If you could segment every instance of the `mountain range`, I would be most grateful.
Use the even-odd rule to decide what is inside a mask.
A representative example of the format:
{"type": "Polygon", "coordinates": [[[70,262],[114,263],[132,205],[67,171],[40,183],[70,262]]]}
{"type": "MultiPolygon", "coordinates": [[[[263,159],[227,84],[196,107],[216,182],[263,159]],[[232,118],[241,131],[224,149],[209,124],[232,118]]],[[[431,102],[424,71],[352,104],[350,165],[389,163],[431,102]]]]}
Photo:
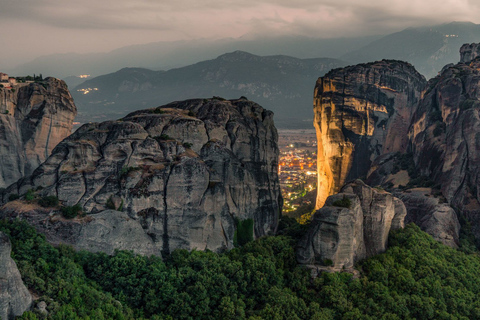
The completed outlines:
{"type": "Polygon", "coordinates": [[[79,111],[78,120],[84,122],[122,116],[131,111],[187,98],[220,96],[231,100],[245,95],[276,113],[275,120],[278,127],[299,128],[310,127],[313,116],[311,111],[313,90],[312,83],[331,69],[348,65],[386,59],[407,61],[428,79],[437,75],[444,65],[458,62],[458,49],[461,44],[480,41],[480,25],[468,22],[452,22],[447,24],[425,27],[410,28],[380,38],[334,39],[323,40],[307,38],[267,39],[262,43],[252,40],[235,41],[231,40],[218,41],[208,47],[208,41],[173,43],[157,43],[122,48],[107,54],[45,57],[22,67],[34,69],[39,66],[64,75],[83,70],[94,75],[106,70],[117,71],[92,78],[84,82],[82,78],[72,76],[64,78],[71,88],[79,111]],[[286,52],[291,55],[262,56],[238,50],[221,55],[223,49],[241,47],[257,53],[286,52]],[[184,65],[218,53],[217,59],[203,61],[166,71],[153,71],[166,66],[184,65]],[[336,58],[296,58],[291,56],[330,56],[336,58]],[[124,67],[131,65],[144,67],[124,67]],[[61,73],[56,67],[62,67],[61,73]]]}
{"type": "Polygon", "coordinates": [[[313,84],[319,76],[323,75],[331,69],[345,65],[342,61],[328,58],[308,59],[301,59],[285,56],[257,56],[240,50],[222,55],[215,59],[201,62],[186,67],[162,71],[154,71],[142,68],[124,68],[116,72],[91,79],[86,81],[71,91],[79,111],[78,121],[87,122],[98,119],[122,116],[129,112],[148,107],[153,107],[173,101],[198,97],[209,98],[216,96],[232,99],[244,96],[254,100],[276,113],[275,123],[280,126],[296,127],[311,126],[313,84]]]}

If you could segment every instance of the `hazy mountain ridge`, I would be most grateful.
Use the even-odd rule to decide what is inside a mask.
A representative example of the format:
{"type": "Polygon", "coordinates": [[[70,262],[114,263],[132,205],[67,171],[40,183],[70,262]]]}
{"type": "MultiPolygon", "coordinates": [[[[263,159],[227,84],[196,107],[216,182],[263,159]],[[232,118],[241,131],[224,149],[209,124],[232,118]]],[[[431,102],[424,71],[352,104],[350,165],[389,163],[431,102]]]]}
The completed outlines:
{"type": "Polygon", "coordinates": [[[132,111],[142,108],[156,106],[173,101],[192,98],[219,96],[230,99],[246,96],[276,113],[276,121],[284,121],[299,120],[311,118],[312,85],[318,77],[331,69],[345,65],[342,61],[328,58],[302,59],[279,55],[262,57],[241,51],[237,51],[222,55],[215,59],[201,62],[186,67],[162,71],[155,71],[139,68],[124,68],[114,73],[101,76],[86,81],[71,91],[79,110],[79,121],[90,121],[96,115],[120,116],[132,111]]]}
{"type": "Polygon", "coordinates": [[[381,36],[371,36],[352,38],[344,38],[322,39],[300,36],[289,36],[273,37],[249,38],[232,38],[216,40],[200,39],[186,41],[164,42],[157,42],[139,45],[126,46],[106,53],[89,53],[85,54],[71,53],[56,54],[39,57],[34,60],[5,71],[11,74],[24,74],[41,73],[63,78],[74,75],[87,74],[94,76],[110,73],[125,67],[138,67],[156,70],[166,70],[185,66],[229,52],[240,50],[251,52],[258,55],[269,55],[280,54],[302,58],[329,57],[338,57],[348,52],[357,49],[381,36]]]}
{"type": "Polygon", "coordinates": [[[355,63],[361,63],[384,59],[393,59],[407,61],[415,66],[418,71],[428,78],[434,77],[446,64],[458,62],[458,48],[465,43],[480,42],[480,25],[469,22],[453,22],[445,24],[433,26],[416,28],[408,28],[402,31],[388,35],[369,44],[359,49],[346,54],[340,57],[343,60],[355,63]]]}

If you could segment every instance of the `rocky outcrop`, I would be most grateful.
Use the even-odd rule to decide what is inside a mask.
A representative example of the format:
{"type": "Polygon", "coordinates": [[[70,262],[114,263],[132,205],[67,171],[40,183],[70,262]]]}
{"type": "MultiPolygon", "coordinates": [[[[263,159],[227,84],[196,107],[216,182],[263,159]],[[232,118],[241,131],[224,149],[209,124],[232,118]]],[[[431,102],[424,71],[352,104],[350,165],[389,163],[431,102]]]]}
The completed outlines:
{"type": "Polygon", "coordinates": [[[56,145],[71,133],[74,118],[77,112],[75,105],[66,85],[63,81],[53,78],[48,78],[40,83],[20,84],[12,88],[0,88],[0,188],[10,185],[25,175],[29,175],[49,156],[56,145]]]}
{"type": "Polygon", "coordinates": [[[373,160],[379,155],[389,152],[405,151],[408,144],[407,134],[413,107],[419,100],[426,81],[410,64],[404,62],[388,60],[378,62],[347,67],[333,70],[317,81],[314,96],[314,124],[317,132],[318,150],[317,159],[318,177],[317,209],[323,206],[326,198],[330,195],[337,192],[346,181],[366,175],[373,160]]]}
{"type": "Polygon", "coordinates": [[[4,233],[0,232],[0,319],[8,320],[13,319],[17,316],[21,316],[25,311],[29,309],[32,303],[32,297],[22,280],[16,264],[11,257],[11,244],[9,238],[4,233]]]}
{"type": "MultiPolygon", "coordinates": [[[[480,59],[469,61],[472,57],[473,53],[468,54],[464,45],[462,57],[463,62],[445,69],[440,75],[429,81],[427,90],[423,98],[419,103],[413,119],[409,135],[412,142],[412,149],[416,168],[421,175],[429,177],[440,189],[448,204],[463,215],[473,223],[473,231],[480,240],[480,145],[479,141],[480,123],[480,59]]],[[[470,44],[469,48],[479,47],[470,44]]]]}
{"type": "Polygon", "coordinates": [[[460,233],[460,224],[456,212],[448,204],[444,202],[441,196],[437,197],[434,195],[431,188],[414,188],[406,191],[395,191],[393,194],[402,200],[407,210],[407,215],[405,221],[407,224],[412,222],[417,225],[424,231],[431,235],[436,240],[444,244],[453,248],[458,248],[460,243],[459,239],[460,233]]]}
{"type": "Polygon", "coordinates": [[[161,255],[161,250],[155,244],[142,227],[140,221],[130,218],[127,213],[113,210],[106,210],[94,215],[89,215],[72,219],[66,219],[54,208],[43,208],[34,204],[27,204],[21,201],[14,201],[6,204],[0,210],[0,217],[12,220],[21,219],[25,220],[39,232],[45,235],[48,242],[54,245],[63,244],[67,244],[72,246],[78,250],[85,250],[93,252],[104,252],[112,255],[115,249],[132,251],[137,254],[148,256],[153,255],[161,255]]]}
{"type": "Polygon", "coordinates": [[[460,52],[461,59],[460,60],[461,63],[469,63],[474,60],[478,57],[480,57],[480,43],[474,43],[470,44],[465,44],[461,47],[460,52]]]}
{"type": "MultiPolygon", "coordinates": [[[[115,214],[102,212],[110,207],[124,212],[120,219],[127,217],[136,221],[150,239],[146,244],[153,244],[155,249],[166,253],[177,248],[221,251],[232,247],[237,220],[254,219],[254,236],[259,237],[275,232],[281,208],[281,197],[278,179],[278,160],[277,133],[273,123],[273,113],[246,99],[226,101],[220,98],[179,101],[158,108],[134,112],[119,120],[84,125],[57,146],[50,157],[30,176],[9,187],[3,195],[4,203],[10,193],[24,194],[29,189],[39,190],[42,195],[56,195],[64,205],[80,205],[96,222],[96,228],[91,225],[82,231],[93,242],[102,231],[103,224],[113,225],[112,221],[105,223],[99,221],[115,214]]],[[[129,241],[112,236],[109,241],[129,241]]]]}
{"type": "Polygon", "coordinates": [[[384,191],[369,187],[360,180],[348,184],[342,188],[340,193],[328,197],[324,207],[317,211],[313,217],[313,220],[308,231],[299,242],[297,249],[297,261],[302,264],[311,265],[330,266],[334,271],[353,267],[354,263],[360,260],[385,251],[387,246],[388,234],[392,230],[404,227],[404,219],[406,215],[406,210],[401,200],[384,191]]]}

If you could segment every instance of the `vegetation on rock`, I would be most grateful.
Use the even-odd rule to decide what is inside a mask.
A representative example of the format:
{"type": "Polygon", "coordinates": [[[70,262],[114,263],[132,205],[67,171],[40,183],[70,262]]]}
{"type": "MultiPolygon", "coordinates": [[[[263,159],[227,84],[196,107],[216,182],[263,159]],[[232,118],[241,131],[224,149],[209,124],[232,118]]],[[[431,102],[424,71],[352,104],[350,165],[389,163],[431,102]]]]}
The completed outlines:
{"type": "MultiPolygon", "coordinates": [[[[183,319],[407,319],[472,319],[480,317],[480,302],[477,298],[480,290],[480,259],[477,254],[467,254],[443,245],[433,239],[414,225],[392,232],[388,252],[361,262],[357,267],[361,273],[358,278],[346,273],[324,273],[312,280],[308,271],[297,266],[294,254],[295,232],[302,228],[291,219],[280,224],[284,235],[262,238],[222,254],[196,251],[176,250],[164,261],[158,257],[141,257],[125,251],[117,251],[112,257],[102,253],[77,252],[66,246],[53,247],[46,243],[45,238],[24,222],[0,221],[0,230],[10,236],[13,247],[13,254],[27,286],[48,304],[48,319],[183,319]]],[[[28,312],[21,319],[42,319],[40,314],[28,312]]]]}

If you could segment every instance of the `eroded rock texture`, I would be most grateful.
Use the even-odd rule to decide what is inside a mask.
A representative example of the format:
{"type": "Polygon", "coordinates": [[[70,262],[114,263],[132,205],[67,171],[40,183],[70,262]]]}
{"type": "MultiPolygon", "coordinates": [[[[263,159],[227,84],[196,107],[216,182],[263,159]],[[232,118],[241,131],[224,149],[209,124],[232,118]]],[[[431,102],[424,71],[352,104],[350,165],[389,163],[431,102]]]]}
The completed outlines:
{"type": "Polygon", "coordinates": [[[410,134],[415,165],[421,175],[427,176],[437,184],[449,204],[473,223],[474,231],[480,239],[480,71],[480,59],[468,61],[466,53],[462,58],[463,62],[447,68],[438,76],[430,81],[425,94],[418,107],[413,119],[410,134]]]}
{"type": "Polygon", "coordinates": [[[461,57],[460,62],[467,63],[469,63],[478,57],[480,57],[480,43],[474,43],[470,44],[465,44],[461,47],[460,51],[460,55],[461,57]]]}
{"type": "Polygon", "coordinates": [[[77,217],[73,219],[66,219],[52,208],[43,208],[37,205],[31,204],[26,204],[22,201],[14,201],[6,204],[0,210],[0,218],[13,220],[20,219],[26,220],[30,225],[34,226],[37,231],[45,235],[48,242],[54,245],[63,244],[72,245],[75,249],[80,250],[84,249],[93,252],[104,252],[112,255],[115,249],[132,251],[137,254],[148,256],[161,254],[161,248],[157,247],[151,237],[148,236],[138,221],[129,217],[127,213],[113,210],[106,210],[93,215],[88,215],[84,217],[77,217]]]}
{"type": "Polygon", "coordinates": [[[75,105],[66,85],[63,81],[51,77],[40,83],[32,83],[27,85],[15,87],[14,89],[0,88],[0,188],[5,187],[15,182],[23,176],[31,174],[51,153],[54,147],[71,133],[74,118],[77,112],[75,105]]]}
{"type": "Polygon", "coordinates": [[[401,200],[386,192],[369,187],[360,180],[348,184],[342,188],[340,193],[328,197],[324,207],[317,211],[314,216],[310,228],[301,240],[297,248],[297,260],[300,264],[331,266],[335,270],[353,267],[355,262],[385,251],[390,230],[404,228],[404,219],[406,215],[406,210],[401,200]],[[340,207],[339,203],[345,203],[346,198],[350,203],[350,207],[340,207]]]}
{"type": "Polygon", "coordinates": [[[4,233],[0,232],[0,319],[10,320],[22,315],[25,311],[29,309],[32,303],[32,297],[22,280],[16,264],[11,257],[11,244],[9,238],[4,233]]]}
{"type": "Polygon", "coordinates": [[[432,188],[414,188],[403,192],[399,190],[393,193],[404,202],[407,211],[407,215],[405,221],[407,223],[413,222],[417,225],[424,231],[431,235],[436,240],[453,248],[458,248],[460,243],[459,239],[460,233],[460,224],[456,212],[448,204],[443,202],[441,197],[436,197],[432,192],[432,188]]]}
{"type": "Polygon", "coordinates": [[[314,124],[317,132],[318,150],[318,184],[317,209],[322,207],[327,197],[332,194],[338,192],[340,188],[346,181],[366,175],[374,158],[386,152],[406,151],[408,140],[407,135],[413,108],[420,98],[422,89],[427,81],[408,63],[390,60],[384,60],[378,62],[347,67],[333,70],[323,77],[319,78],[316,85],[314,96],[314,124]]]}
{"type": "Polygon", "coordinates": [[[191,100],[173,103],[158,108],[134,112],[120,120],[88,124],[83,126],[57,146],[50,157],[30,176],[9,187],[4,194],[4,203],[9,193],[23,194],[29,189],[42,189],[42,194],[56,195],[66,205],[80,204],[88,213],[93,214],[112,208],[122,211],[138,223],[150,238],[156,249],[166,253],[176,248],[220,251],[232,247],[235,228],[235,219],[254,219],[254,236],[258,237],[275,232],[281,208],[281,197],[278,179],[278,159],[277,132],[273,123],[273,113],[246,99],[227,101],[215,98],[191,100]]]}

